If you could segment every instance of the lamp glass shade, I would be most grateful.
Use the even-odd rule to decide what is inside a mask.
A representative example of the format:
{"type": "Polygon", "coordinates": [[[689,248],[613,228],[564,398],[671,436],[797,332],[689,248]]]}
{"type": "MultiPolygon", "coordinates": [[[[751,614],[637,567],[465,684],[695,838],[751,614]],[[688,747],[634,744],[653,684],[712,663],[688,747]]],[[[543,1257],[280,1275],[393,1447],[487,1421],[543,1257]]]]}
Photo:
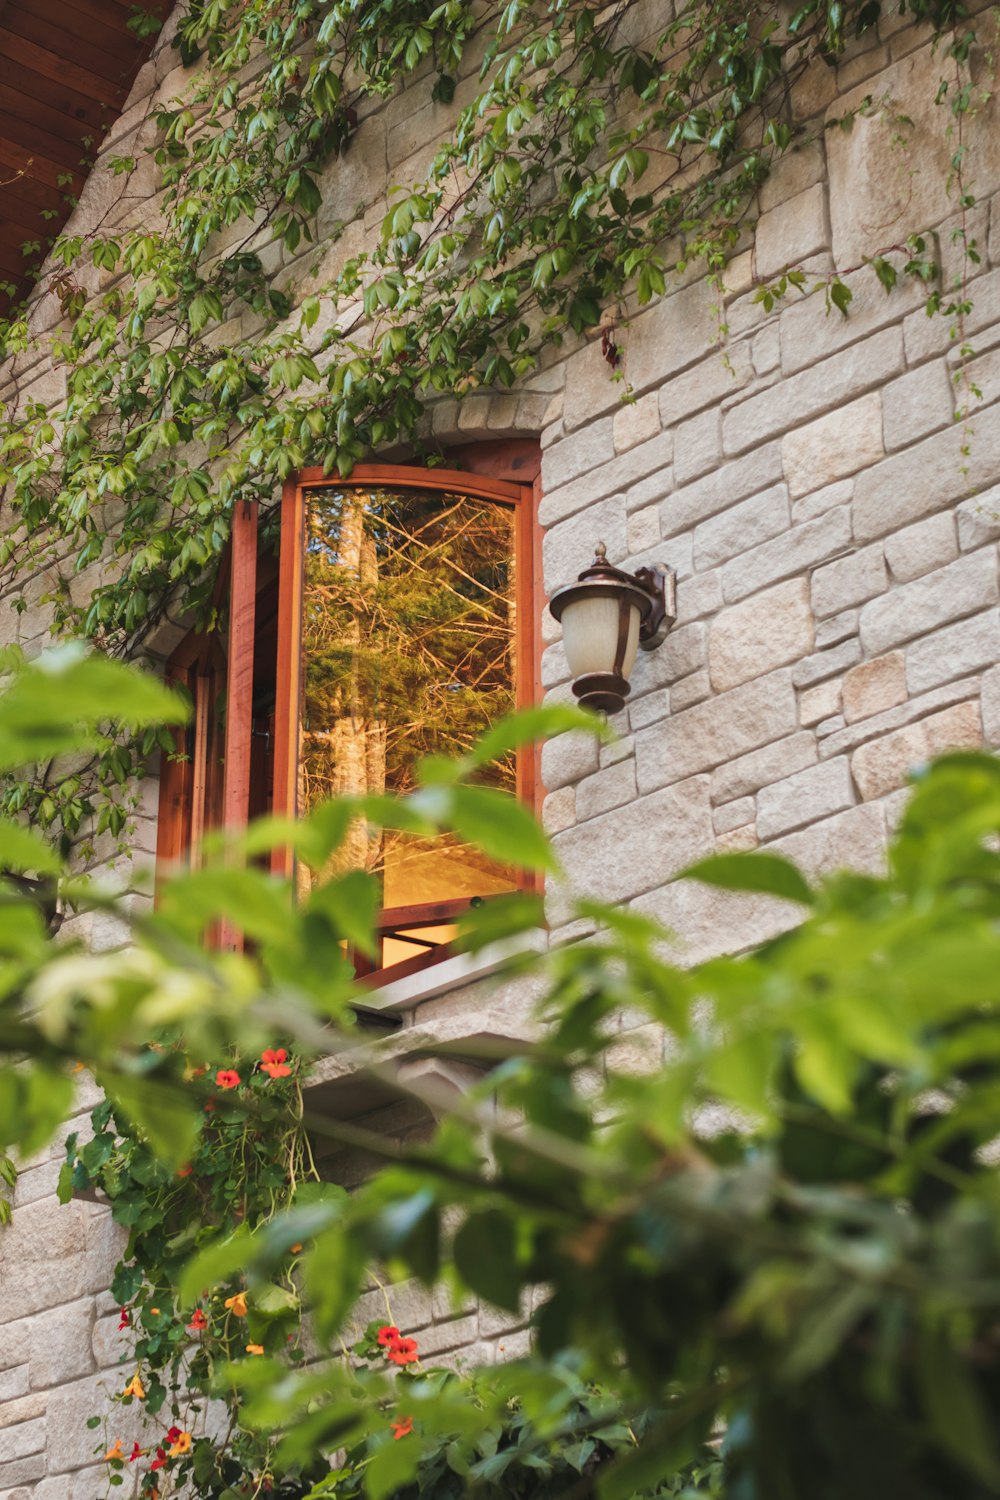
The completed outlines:
{"type": "MultiPolygon", "coordinates": [[[[567,603],[561,614],[564,647],[571,674],[575,678],[590,674],[615,672],[618,647],[620,601],[615,597],[592,595],[567,603]]],[[[629,619],[624,657],[620,667],[620,675],[627,679],[634,665],[638,649],[641,615],[639,603],[627,603],[629,619]]]]}

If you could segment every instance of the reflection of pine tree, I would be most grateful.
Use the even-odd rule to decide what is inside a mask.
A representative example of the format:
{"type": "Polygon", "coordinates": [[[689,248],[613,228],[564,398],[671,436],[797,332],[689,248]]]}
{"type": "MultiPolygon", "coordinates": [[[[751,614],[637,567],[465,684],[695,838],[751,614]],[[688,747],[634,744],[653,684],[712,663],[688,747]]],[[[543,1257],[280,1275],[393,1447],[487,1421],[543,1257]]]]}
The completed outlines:
{"type": "MultiPolygon", "coordinates": [[[[514,620],[513,511],[494,502],[428,491],[323,489],[310,497],[305,573],[303,805],[334,794],[411,790],[417,761],[429,754],[454,755],[465,751],[487,727],[514,707],[514,620]]],[[[347,853],[351,864],[374,868],[390,863],[398,835],[383,848],[372,846],[361,829],[347,853]]],[[[513,758],[491,771],[490,782],[514,790],[513,758]]]]}

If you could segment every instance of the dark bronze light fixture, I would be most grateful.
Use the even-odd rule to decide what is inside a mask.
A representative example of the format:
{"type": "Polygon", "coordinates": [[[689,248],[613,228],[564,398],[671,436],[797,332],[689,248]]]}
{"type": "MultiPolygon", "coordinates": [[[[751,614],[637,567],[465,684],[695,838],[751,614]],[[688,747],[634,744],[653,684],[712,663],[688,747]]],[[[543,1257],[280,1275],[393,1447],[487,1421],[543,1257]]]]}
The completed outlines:
{"type": "Polygon", "coordinates": [[[610,714],[620,711],[631,688],[628,681],[639,648],[649,651],[661,644],[676,617],[676,584],[674,572],[665,565],[641,568],[631,575],[608,564],[605,544],[598,542],[593,563],[580,574],[576,583],[555,592],[549,606],[554,618],[562,623],[564,648],[573,678],[573,692],[584,706],[610,714]]]}

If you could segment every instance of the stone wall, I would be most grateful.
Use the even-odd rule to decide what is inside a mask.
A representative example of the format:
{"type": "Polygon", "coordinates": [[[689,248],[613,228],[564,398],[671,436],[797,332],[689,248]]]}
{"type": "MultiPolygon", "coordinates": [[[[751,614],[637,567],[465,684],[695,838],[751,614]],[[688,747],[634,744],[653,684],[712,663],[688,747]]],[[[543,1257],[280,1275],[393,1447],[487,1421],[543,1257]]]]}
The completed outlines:
{"type": "MultiPolygon", "coordinates": [[[[721,315],[730,330],[725,361],[710,345],[720,317],[703,282],[685,280],[618,330],[632,402],[609,377],[598,340],[573,345],[513,393],[437,403],[427,425],[442,444],[537,432],[543,448],[541,513],[547,590],[571,580],[603,539],[614,564],[669,563],[678,571],[679,620],[664,646],[640,659],[614,744],[565,735],[544,748],[545,820],[575,887],[658,916],[678,933],[686,960],[749,945],[795,919],[784,907],[671,880],[690,861],[716,849],[778,848],[812,871],[879,867],[909,767],[950,746],[1000,745],[1000,614],[996,555],[1000,524],[1000,213],[1000,153],[989,108],[970,127],[969,171],[980,199],[969,220],[983,259],[969,268],[975,398],[971,437],[955,422],[957,347],[948,318],[929,319],[913,284],[886,295],[861,258],[929,224],[950,276],[956,265],[954,200],[944,196],[945,120],[927,104],[942,66],[922,28],[892,16],[834,71],[817,63],[796,98],[813,136],[762,189],[756,238],[729,266],[721,315]],[[789,297],[767,313],[754,287],[792,264],[821,276],[837,266],[855,293],[849,318],[827,311],[822,295],[789,297]],[[866,98],[895,101],[856,120],[852,131],[823,127],[866,98]],[[894,143],[893,111],[913,118],[908,149],[894,143]]],[[[0,1499],[89,1500],[102,1489],[85,1420],[121,1379],[117,1316],[106,1288],[121,1241],[99,1205],[55,1203],[59,1145],[22,1171],[12,1228],[0,1231],[0,1499]]],[[[421,78],[401,97],[367,104],[351,151],[323,177],[322,247],[285,264],[273,250],[275,273],[305,292],[373,233],[386,207],[385,187],[424,165],[450,116],[421,78]]],[[[100,158],[70,229],[81,230],[152,213],[150,164],[123,180],[111,176],[108,157],[149,145],[148,103],[184,87],[168,28],[100,158]]],[[[417,989],[397,1004],[410,1038],[520,1032],[530,1025],[531,993],[480,980],[423,998],[417,989]]],[[[519,1345],[488,1309],[450,1307],[401,1287],[393,1310],[428,1352],[498,1359],[519,1345]]],[[[29,356],[0,371],[4,399],[57,398],[62,378],[43,357],[29,356]]],[[[34,646],[46,638],[45,575],[21,577],[27,612],[0,615],[0,636],[34,646]]],[[[546,614],[543,680],[552,699],[571,697],[556,625],[546,614]]],[[[615,1066],[646,1066],[660,1039],[630,1032],[624,1017],[615,1066]]],[[[553,887],[549,915],[558,937],[579,933],[567,891],[553,887]]],[[[145,783],[138,848],[154,848],[155,782],[145,783]]],[[[55,299],[40,295],[32,313],[36,332],[57,325],[55,299]]],[[[369,1117],[402,1137],[420,1123],[390,1112],[369,1117]]]]}

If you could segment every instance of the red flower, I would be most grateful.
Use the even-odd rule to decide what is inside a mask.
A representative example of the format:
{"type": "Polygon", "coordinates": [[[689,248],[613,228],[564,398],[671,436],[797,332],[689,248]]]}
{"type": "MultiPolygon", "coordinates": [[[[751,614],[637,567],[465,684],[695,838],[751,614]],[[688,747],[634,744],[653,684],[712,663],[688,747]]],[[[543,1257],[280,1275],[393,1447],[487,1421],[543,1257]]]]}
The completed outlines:
{"type": "Polygon", "coordinates": [[[217,1071],[215,1079],[216,1085],[225,1090],[233,1089],[239,1086],[241,1081],[237,1071],[230,1069],[223,1069],[217,1071]]]}
{"type": "Polygon", "coordinates": [[[398,1341],[401,1336],[398,1327],[391,1325],[385,1325],[378,1330],[377,1339],[378,1344],[383,1347],[392,1346],[398,1341]]]}
{"type": "Polygon", "coordinates": [[[417,1342],[411,1338],[400,1338],[386,1350],[387,1359],[400,1366],[419,1361],[417,1342]]]}
{"type": "Polygon", "coordinates": [[[142,1450],[138,1442],[134,1442],[133,1450],[129,1458],[129,1462],[135,1462],[142,1454],[142,1450]]]}
{"type": "Polygon", "coordinates": [[[162,1447],[158,1446],[156,1449],[156,1457],[150,1465],[150,1470],[154,1471],[163,1467],[167,1460],[166,1450],[162,1447]]]}
{"type": "Polygon", "coordinates": [[[196,1308],[191,1320],[187,1326],[190,1329],[197,1331],[202,1331],[208,1327],[208,1319],[201,1307],[196,1308]]]}
{"type": "Polygon", "coordinates": [[[175,1425],[172,1425],[167,1431],[166,1438],[169,1443],[175,1443],[180,1436],[182,1429],[175,1425]]]}
{"type": "Polygon", "coordinates": [[[263,1052],[260,1063],[260,1069],[272,1079],[290,1076],[292,1071],[291,1067],[286,1064],[287,1053],[285,1048],[268,1049],[263,1052]]]}
{"type": "Polygon", "coordinates": [[[390,1424],[393,1430],[395,1440],[398,1440],[410,1434],[413,1429],[413,1416],[408,1416],[404,1418],[392,1421],[390,1424]]]}
{"type": "Polygon", "coordinates": [[[130,1319],[128,1309],[123,1306],[120,1310],[120,1321],[118,1327],[119,1331],[129,1326],[130,1319]]]}

